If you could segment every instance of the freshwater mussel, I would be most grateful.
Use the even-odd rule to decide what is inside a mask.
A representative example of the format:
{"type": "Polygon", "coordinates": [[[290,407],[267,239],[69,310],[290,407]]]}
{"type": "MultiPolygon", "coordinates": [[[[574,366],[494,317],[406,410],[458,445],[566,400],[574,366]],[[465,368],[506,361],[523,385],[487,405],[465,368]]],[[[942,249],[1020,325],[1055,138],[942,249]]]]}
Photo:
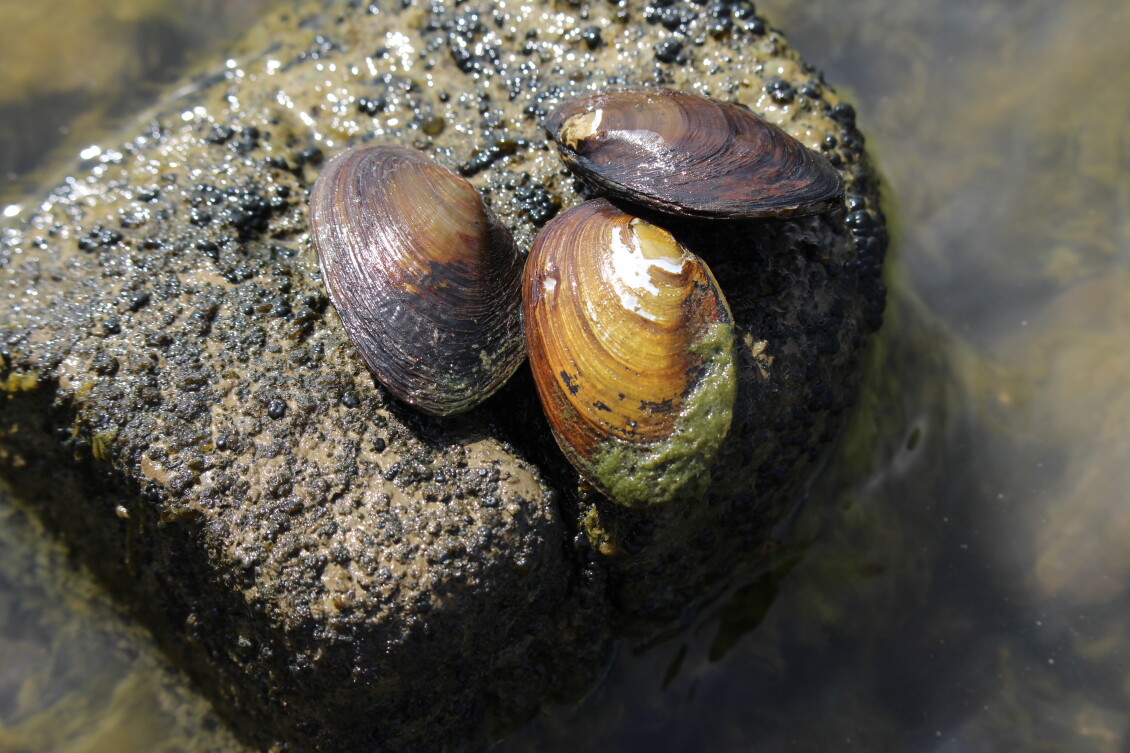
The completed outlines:
{"type": "Polygon", "coordinates": [[[510,235],[469,184],[412,149],[373,146],[350,149],[330,162],[311,193],[311,227],[331,300],[367,365],[394,395],[426,412],[443,415],[469,409],[499,388],[523,358],[522,316],[532,371],[548,422],[561,450],[582,476],[615,503],[634,506],[700,498],[708,487],[713,462],[729,432],[737,389],[732,318],[724,296],[705,262],[683,247],[669,231],[620,207],[634,205],[663,213],[726,220],[817,214],[841,205],[844,185],[838,171],[819,155],[743,107],[694,94],[656,88],[624,88],[588,95],[565,103],[548,117],[546,127],[566,164],[583,179],[621,202],[619,206],[602,199],[582,203],[550,221],[538,236],[524,270],[510,235]]]}
{"type": "Polygon", "coordinates": [[[548,421],[560,448],[581,474],[609,498],[628,507],[701,497],[708,486],[712,461],[729,431],[736,391],[732,320],[727,303],[707,265],[662,228],[626,213],[605,200],[592,200],[572,208],[547,224],[537,238],[527,263],[523,299],[530,364],[548,421]]]}
{"type": "Polygon", "coordinates": [[[565,163],[577,175],[603,192],[665,213],[720,219],[783,217],[822,213],[841,204],[844,184],[838,171],[825,158],[739,104],[720,101],[688,92],[650,87],[613,89],[570,100],[550,114],[545,124],[565,163]]]}
{"type": "Polygon", "coordinates": [[[415,150],[392,146],[361,146],[344,151],[329,162],[317,181],[310,196],[310,225],[325,283],[337,313],[368,368],[396,397],[429,414],[445,416],[470,409],[497,390],[524,359],[520,301],[521,256],[510,234],[469,183],[415,150]]]}

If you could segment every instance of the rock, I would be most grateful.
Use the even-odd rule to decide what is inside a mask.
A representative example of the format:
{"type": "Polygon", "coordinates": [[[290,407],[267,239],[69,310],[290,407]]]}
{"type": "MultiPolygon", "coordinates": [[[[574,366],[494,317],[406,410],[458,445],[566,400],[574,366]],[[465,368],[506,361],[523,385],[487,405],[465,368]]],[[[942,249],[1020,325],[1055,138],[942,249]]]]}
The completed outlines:
{"type": "Polygon", "coordinates": [[[650,641],[741,566],[756,569],[784,531],[852,402],[866,338],[880,323],[885,293],[878,278],[887,237],[853,110],[744,3],[517,5],[472,0],[461,4],[308,3],[266,19],[224,66],[145,115],[129,141],[82,166],[27,215],[7,221],[0,249],[3,402],[0,411],[0,468],[20,495],[151,629],[241,734],[257,746],[301,750],[465,750],[481,748],[548,702],[575,699],[597,680],[615,635],[650,641]],[[324,158],[350,144],[372,141],[413,145],[470,178],[527,249],[539,226],[582,195],[540,129],[545,112],[574,93],[617,83],[656,83],[741,101],[829,157],[846,174],[847,209],[820,217],[719,228],[691,223],[682,231],[706,256],[730,299],[741,338],[742,393],[724,464],[705,504],[642,511],[617,508],[586,489],[552,443],[526,370],[483,406],[456,420],[425,417],[391,400],[366,372],[325,297],[306,227],[306,194],[324,158]]]}

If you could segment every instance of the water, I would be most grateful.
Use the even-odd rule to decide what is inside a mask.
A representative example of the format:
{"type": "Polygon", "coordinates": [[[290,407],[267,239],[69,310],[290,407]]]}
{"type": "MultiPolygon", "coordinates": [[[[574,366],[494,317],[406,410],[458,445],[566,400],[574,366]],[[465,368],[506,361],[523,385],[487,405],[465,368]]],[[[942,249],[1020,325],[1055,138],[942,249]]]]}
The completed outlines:
{"type": "MultiPolygon", "coordinates": [[[[850,92],[885,184],[893,234],[889,320],[873,354],[880,375],[844,443],[839,471],[824,479],[799,533],[812,542],[773,578],[746,586],[712,607],[685,637],[634,656],[622,650],[605,683],[577,708],[550,710],[499,750],[722,751],[1120,751],[1130,749],[1130,488],[1130,134],[1130,11],[1121,0],[996,2],[856,0],[762,1],[757,5],[838,88],[850,92]]],[[[54,549],[45,553],[20,515],[10,512],[0,523],[0,750],[157,750],[200,750],[229,744],[204,708],[137,636],[122,639],[112,611],[54,549]]]]}
{"type": "Polygon", "coordinates": [[[0,115],[0,203],[14,202],[43,185],[47,174],[36,170],[46,164],[70,164],[81,148],[110,139],[118,127],[133,120],[137,112],[181,76],[194,60],[203,60],[239,35],[272,0],[116,0],[112,2],[76,2],[72,0],[0,1],[0,115]]]}

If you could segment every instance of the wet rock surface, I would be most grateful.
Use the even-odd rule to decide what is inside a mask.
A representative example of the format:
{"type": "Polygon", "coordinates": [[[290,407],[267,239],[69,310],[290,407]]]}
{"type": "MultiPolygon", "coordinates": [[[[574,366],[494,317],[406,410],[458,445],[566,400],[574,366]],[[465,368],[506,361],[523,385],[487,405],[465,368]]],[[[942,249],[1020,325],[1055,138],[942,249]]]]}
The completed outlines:
{"type": "Polygon", "coordinates": [[[0,406],[0,467],[21,495],[139,615],[247,739],[290,749],[475,749],[548,702],[574,699],[597,679],[616,634],[645,640],[669,628],[738,564],[756,568],[782,534],[851,403],[866,337],[881,322],[883,288],[877,279],[887,238],[853,111],[746,3],[409,5],[342,3],[296,5],[267,20],[224,65],[142,118],[129,141],[83,164],[31,213],[7,222],[0,250],[3,401],[0,406]],[[367,373],[327,301],[307,232],[306,196],[325,158],[348,145],[370,141],[416,146],[472,181],[526,249],[543,223],[587,194],[563,167],[540,127],[546,113],[570,95],[619,83],[655,83],[740,101],[831,159],[846,174],[846,209],[819,217],[724,226],[685,222],[675,232],[710,263],[733,308],[741,346],[739,408],[707,501],[646,511],[616,508],[586,489],[553,444],[526,369],[481,408],[456,419],[431,419],[393,401],[367,373]]]}

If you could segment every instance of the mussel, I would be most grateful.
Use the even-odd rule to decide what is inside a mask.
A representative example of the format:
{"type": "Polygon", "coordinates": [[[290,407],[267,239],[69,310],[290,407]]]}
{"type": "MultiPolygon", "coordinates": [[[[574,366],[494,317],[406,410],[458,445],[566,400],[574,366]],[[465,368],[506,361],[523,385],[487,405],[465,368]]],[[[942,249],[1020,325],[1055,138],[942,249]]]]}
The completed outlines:
{"type": "Polygon", "coordinates": [[[327,163],[310,196],[310,225],[326,287],[342,323],[369,369],[396,397],[432,415],[447,415],[471,409],[499,388],[524,359],[520,298],[522,259],[508,231],[468,182],[416,151],[395,146],[363,146],[346,150],[327,163]]]}
{"type": "Polygon", "coordinates": [[[690,93],[659,88],[622,88],[589,95],[568,101],[548,116],[545,126],[568,167],[586,181],[609,194],[670,214],[715,218],[783,217],[822,213],[841,204],[844,184],[839,173],[827,160],[775,126],[764,121],[742,106],[690,93]]]}
{"type": "Polygon", "coordinates": [[[678,243],[668,231],[622,211],[606,200],[594,200],[578,205],[550,221],[537,237],[526,266],[523,301],[529,360],[541,401],[553,433],[564,454],[593,486],[619,505],[637,506],[700,498],[708,488],[711,465],[729,430],[736,393],[732,317],[724,297],[706,264],[678,243]]]}

